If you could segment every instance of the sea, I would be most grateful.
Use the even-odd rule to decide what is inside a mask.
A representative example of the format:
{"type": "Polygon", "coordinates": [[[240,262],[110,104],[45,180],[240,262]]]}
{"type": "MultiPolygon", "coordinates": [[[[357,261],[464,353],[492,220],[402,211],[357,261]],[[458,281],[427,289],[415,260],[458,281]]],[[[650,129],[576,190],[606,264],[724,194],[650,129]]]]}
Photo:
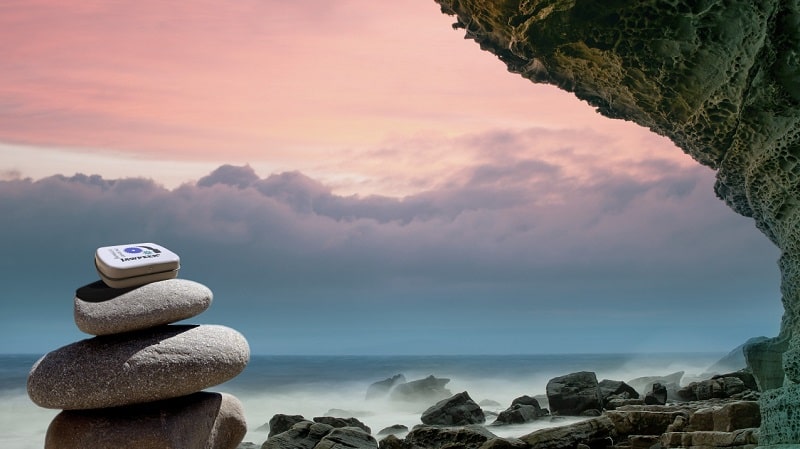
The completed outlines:
{"type": "MultiPolygon", "coordinates": [[[[680,371],[684,371],[683,384],[702,377],[708,368],[725,354],[719,353],[659,353],[655,354],[579,354],[400,356],[253,356],[246,369],[237,377],[208,391],[228,392],[237,396],[243,404],[249,429],[244,441],[260,445],[267,439],[269,419],[278,413],[304,416],[309,419],[320,416],[355,417],[370,427],[374,435],[385,428],[399,423],[410,428],[421,423],[420,416],[428,405],[399,403],[387,397],[366,399],[367,388],[373,383],[402,373],[408,382],[430,376],[451,379],[446,386],[453,394],[466,391],[476,403],[488,400],[500,405],[484,405],[484,411],[497,413],[508,407],[513,399],[524,395],[535,396],[545,394],[546,383],[554,377],[580,371],[593,371],[599,380],[607,379],[628,381],[643,376],[661,376],[680,371]]],[[[30,401],[25,391],[26,379],[30,368],[41,355],[0,355],[0,449],[39,449],[43,447],[47,426],[59,411],[40,408],[30,401]]],[[[503,437],[519,437],[539,428],[566,423],[563,418],[538,420],[530,424],[490,428],[492,432],[503,437]]]]}

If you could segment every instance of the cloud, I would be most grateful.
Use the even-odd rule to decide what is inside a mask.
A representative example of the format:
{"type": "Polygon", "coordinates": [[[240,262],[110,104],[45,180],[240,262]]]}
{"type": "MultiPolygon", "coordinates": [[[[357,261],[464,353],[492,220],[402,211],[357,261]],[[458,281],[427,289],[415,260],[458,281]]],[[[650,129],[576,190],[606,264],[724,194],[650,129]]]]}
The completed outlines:
{"type": "MultiPolygon", "coordinates": [[[[27,306],[3,301],[3,314],[24,323],[36,309],[51,319],[56,310],[68,315],[69,303],[62,300],[73,289],[96,278],[90,257],[95,248],[111,244],[154,241],[174,250],[182,257],[181,276],[207,283],[221,299],[209,314],[252,335],[258,351],[316,351],[285,343],[298,324],[308,333],[301,341],[325,340],[323,328],[353,337],[341,351],[357,351],[363,334],[377,332],[375,322],[396,342],[409,331],[440,335],[446,320],[458,320],[454,329],[494,329],[486,338],[510,333],[538,338],[590,329],[618,342],[650,321],[656,327],[696,329],[712,326],[705,317],[715,316],[717,341],[734,346],[753,334],[774,334],[780,314],[776,249],[753,227],[752,220],[734,214],[712,194],[713,171],[665,159],[645,158],[625,165],[604,164],[575,149],[525,151],[535,134],[503,133],[461,140],[467,153],[480,153],[473,162],[440,177],[434,187],[405,197],[342,195],[320,181],[297,171],[259,176],[251,166],[223,165],[196,181],[170,190],[146,178],[107,179],[97,175],[53,176],[39,180],[13,178],[0,181],[0,251],[13,257],[0,258],[0,270],[14,274],[4,288],[11,296],[36,296],[27,306]],[[745,315],[749,321],[733,333],[726,326],[745,315]]],[[[460,337],[454,335],[452,341],[440,341],[439,351],[458,350],[460,337]]],[[[525,353],[523,341],[513,350],[525,353]]]]}

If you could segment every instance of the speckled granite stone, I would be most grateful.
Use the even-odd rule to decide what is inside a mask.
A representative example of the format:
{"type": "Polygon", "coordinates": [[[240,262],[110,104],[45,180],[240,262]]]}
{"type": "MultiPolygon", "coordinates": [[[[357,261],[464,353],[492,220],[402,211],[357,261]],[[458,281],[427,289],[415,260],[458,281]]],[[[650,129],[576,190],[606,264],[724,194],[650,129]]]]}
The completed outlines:
{"type": "Polygon", "coordinates": [[[28,394],[32,401],[41,407],[70,410],[113,407],[159,400],[187,395],[224,382],[238,375],[249,361],[249,347],[245,338],[235,330],[219,325],[172,325],[118,335],[94,337],[62,347],[43,356],[33,367],[28,378],[28,394]]]}
{"type": "Polygon", "coordinates": [[[108,335],[138,330],[171,323],[198,315],[210,306],[213,296],[211,290],[199,283],[182,279],[171,279],[151,283],[132,289],[112,289],[99,282],[78,289],[74,302],[74,318],[79,330],[94,335],[108,335]],[[118,292],[122,294],[103,300],[98,300],[94,297],[80,297],[85,290],[118,292]]]}
{"type": "Polygon", "coordinates": [[[48,427],[44,449],[184,449],[188,448],[219,449],[235,449],[246,433],[246,423],[242,406],[238,399],[228,394],[201,392],[187,396],[146,404],[95,410],[64,411],[57,415],[48,427]]]}

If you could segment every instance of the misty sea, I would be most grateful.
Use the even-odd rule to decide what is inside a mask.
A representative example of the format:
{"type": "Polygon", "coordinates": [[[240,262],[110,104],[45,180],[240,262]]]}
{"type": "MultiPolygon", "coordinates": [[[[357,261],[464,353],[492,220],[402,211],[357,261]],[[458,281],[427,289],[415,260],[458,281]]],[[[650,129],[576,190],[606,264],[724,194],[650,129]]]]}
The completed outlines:
{"type": "MultiPolygon", "coordinates": [[[[446,356],[253,356],[246,370],[235,379],[208,390],[233,393],[243,402],[249,429],[245,440],[259,445],[267,439],[268,428],[262,427],[275,413],[299,414],[309,419],[328,414],[333,409],[343,410],[367,424],[375,435],[383,428],[399,423],[410,428],[421,423],[420,416],[425,406],[394,403],[387,398],[366,400],[366,391],[370,384],[402,373],[409,382],[432,375],[450,380],[446,387],[454,394],[465,391],[477,402],[488,399],[501,404],[496,407],[486,406],[483,410],[498,412],[508,407],[514,398],[524,395],[534,396],[544,394],[547,381],[554,377],[578,371],[594,371],[599,380],[608,379],[628,381],[641,376],[660,376],[683,370],[685,382],[702,373],[725,354],[715,353],[664,354],[601,354],[446,356]]],[[[59,411],[38,408],[28,399],[25,388],[27,374],[39,355],[0,355],[0,448],[17,449],[42,448],[48,424],[59,411]]],[[[520,436],[542,427],[554,425],[547,419],[524,425],[491,428],[498,436],[520,436]]],[[[333,412],[335,416],[344,417],[342,412],[333,412]]]]}

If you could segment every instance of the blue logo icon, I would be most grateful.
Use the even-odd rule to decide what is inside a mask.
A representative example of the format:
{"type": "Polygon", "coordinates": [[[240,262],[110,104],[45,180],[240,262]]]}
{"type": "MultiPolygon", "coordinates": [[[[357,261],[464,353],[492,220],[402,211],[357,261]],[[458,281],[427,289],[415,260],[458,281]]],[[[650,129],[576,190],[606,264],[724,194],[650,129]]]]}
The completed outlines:
{"type": "Polygon", "coordinates": [[[124,249],[124,253],[125,252],[129,254],[137,254],[142,252],[142,249],[138,247],[128,247],[124,249]]]}

